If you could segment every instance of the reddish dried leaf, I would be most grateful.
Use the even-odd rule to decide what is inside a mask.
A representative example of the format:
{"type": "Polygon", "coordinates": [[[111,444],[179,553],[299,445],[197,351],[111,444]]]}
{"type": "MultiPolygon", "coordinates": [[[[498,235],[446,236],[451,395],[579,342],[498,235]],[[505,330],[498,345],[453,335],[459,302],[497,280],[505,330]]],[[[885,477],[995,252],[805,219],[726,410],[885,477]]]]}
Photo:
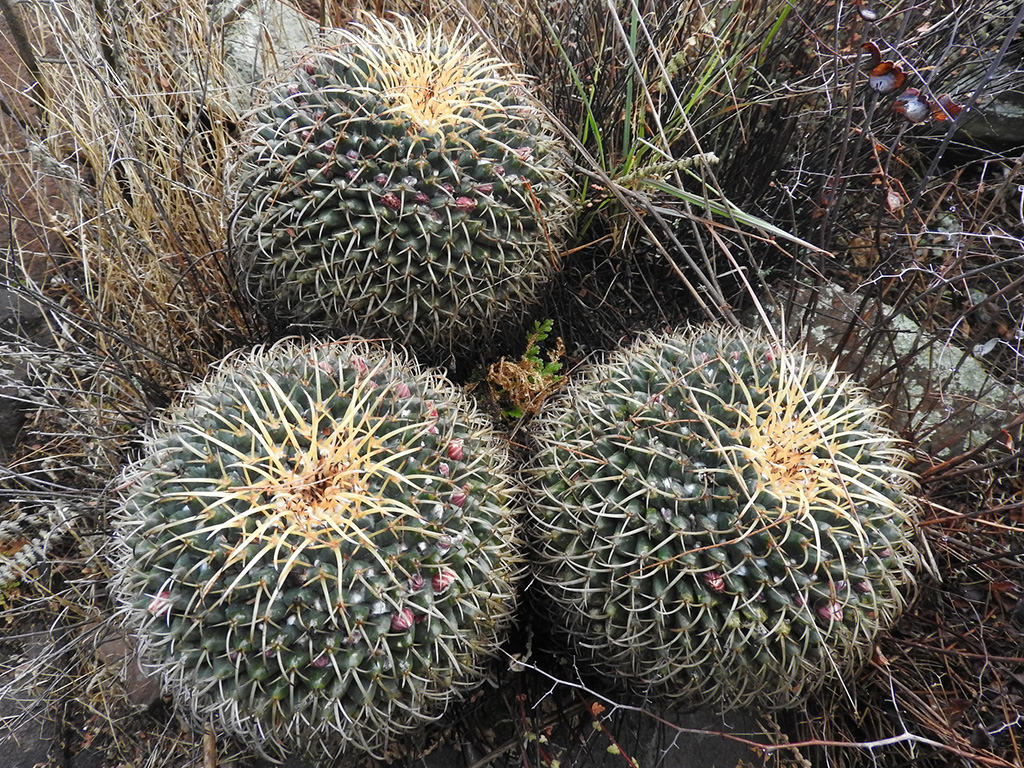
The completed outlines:
{"type": "Polygon", "coordinates": [[[933,118],[937,121],[944,121],[948,119],[954,119],[959,115],[963,108],[961,105],[956,104],[949,94],[943,94],[935,101],[930,103],[933,118]]]}
{"type": "Polygon", "coordinates": [[[902,88],[906,81],[906,76],[899,67],[892,61],[886,60],[871,69],[869,73],[869,87],[882,94],[892,93],[902,88]]]}
{"type": "Polygon", "coordinates": [[[881,53],[877,45],[873,42],[868,41],[861,45],[862,50],[867,51],[870,57],[869,60],[869,67],[873,69],[875,67],[879,65],[882,61],[881,53]]]}

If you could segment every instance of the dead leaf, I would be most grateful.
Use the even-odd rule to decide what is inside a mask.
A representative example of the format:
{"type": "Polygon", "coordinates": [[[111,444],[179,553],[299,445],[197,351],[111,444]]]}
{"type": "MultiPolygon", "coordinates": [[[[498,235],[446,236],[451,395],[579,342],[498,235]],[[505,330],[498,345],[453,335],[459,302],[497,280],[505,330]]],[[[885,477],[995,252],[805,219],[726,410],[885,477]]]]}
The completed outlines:
{"type": "Polygon", "coordinates": [[[203,764],[204,768],[217,768],[217,749],[216,738],[212,724],[208,724],[204,733],[203,740],[203,764]]]}
{"type": "Polygon", "coordinates": [[[905,200],[897,191],[890,187],[887,189],[885,203],[886,210],[895,217],[899,216],[905,204],[905,200]]]}
{"type": "Polygon", "coordinates": [[[867,269],[873,267],[878,263],[879,255],[877,250],[873,242],[861,236],[854,236],[850,240],[847,246],[855,266],[861,269],[867,269]]]}

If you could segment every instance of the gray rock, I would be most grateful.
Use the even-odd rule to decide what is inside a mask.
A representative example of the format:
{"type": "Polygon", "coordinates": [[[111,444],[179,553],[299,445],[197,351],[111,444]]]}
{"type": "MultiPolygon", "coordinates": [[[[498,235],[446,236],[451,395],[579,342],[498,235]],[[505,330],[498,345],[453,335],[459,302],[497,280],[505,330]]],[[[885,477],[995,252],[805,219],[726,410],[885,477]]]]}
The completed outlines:
{"type": "Polygon", "coordinates": [[[148,707],[159,699],[161,694],[159,680],[155,677],[147,675],[140,667],[134,645],[124,635],[117,635],[100,643],[96,649],[97,658],[115,671],[124,687],[127,700],[136,707],[143,708],[148,707]]]}
{"type": "Polygon", "coordinates": [[[39,672],[52,664],[52,647],[44,631],[26,638],[23,652],[15,657],[0,658],[0,727],[0,764],[5,768],[33,768],[44,765],[65,765],[71,768],[100,768],[104,763],[102,755],[96,750],[87,748],[73,755],[68,754],[59,731],[60,726],[44,710],[40,700],[34,699],[32,687],[38,680],[39,672]]]}
{"type": "MultiPolygon", "coordinates": [[[[24,371],[18,370],[6,359],[0,358],[0,460],[4,460],[13,446],[15,440],[25,420],[25,416],[19,398],[20,385],[24,380],[24,371]]],[[[43,317],[36,306],[19,296],[17,292],[7,287],[0,286],[0,341],[4,336],[30,339],[40,337],[44,329],[43,317]]]]}
{"type": "MultiPolygon", "coordinates": [[[[622,768],[629,765],[625,755],[633,759],[638,766],[665,768],[735,768],[744,760],[751,762],[757,756],[748,746],[720,734],[763,740],[754,717],[745,713],[733,713],[723,717],[708,711],[683,715],[651,709],[652,714],[679,727],[678,731],[661,723],[646,713],[626,711],[614,718],[604,713],[601,720],[607,723],[608,732],[599,731],[584,724],[579,730],[580,738],[565,742],[565,734],[556,728],[544,748],[551,756],[560,756],[561,765],[581,765],[590,768],[622,768]]],[[[449,768],[479,764],[485,768],[505,768],[522,764],[519,749],[511,749],[482,764],[485,755],[473,744],[455,744],[447,739],[426,755],[407,764],[419,768],[449,768]]],[[[291,768],[314,768],[306,764],[298,762],[286,764],[291,768]]],[[[532,747],[528,742],[526,749],[528,755],[532,747]]]]}
{"type": "MultiPolygon", "coordinates": [[[[251,107],[259,85],[264,79],[277,71],[295,66],[302,52],[315,43],[319,29],[318,25],[293,6],[279,0],[256,0],[225,24],[223,48],[225,78],[228,86],[228,100],[242,113],[251,107]]],[[[220,9],[210,14],[215,18],[220,14],[233,14],[240,2],[220,2],[220,9]]]]}
{"type": "Polygon", "coordinates": [[[22,298],[17,292],[11,288],[0,285],[0,331],[15,333],[26,338],[35,338],[39,336],[44,326],[42,313],[35,304],[22,298]]]}
{"type": "Polygon", "coordinates": [[[786,324],[788,339],[804,341],[811,351],[830,361],[847,333],[851,334],[838,358],[838,368],[852,374],[862,384],[869,387],[875,398],[889,405],[895,429],[913,436],[916,444],[937,458],[948,458],[983,445],[1024,412],[1024,391],[997,380],[971,352],[935,338],[911,319],[900,314],[890,317],[891,309],[870,299],[861,310],[862,296],[825,285],[815,301],[811,289],[802,287],[797,293],[786,324]],[[881,322],[885,325],[880,331],[875,328],[881,322]]]}
{"type": "MultiPolygon", "coordinates": [[[[1024,146],[1024,91],[1007,88],[984,100],[963,123],[962,130],[975,141],[988,145],[1007,146],[1024,146]]],[[[1024,82],[1024,74],[1019,79],[1024,82]]]]}

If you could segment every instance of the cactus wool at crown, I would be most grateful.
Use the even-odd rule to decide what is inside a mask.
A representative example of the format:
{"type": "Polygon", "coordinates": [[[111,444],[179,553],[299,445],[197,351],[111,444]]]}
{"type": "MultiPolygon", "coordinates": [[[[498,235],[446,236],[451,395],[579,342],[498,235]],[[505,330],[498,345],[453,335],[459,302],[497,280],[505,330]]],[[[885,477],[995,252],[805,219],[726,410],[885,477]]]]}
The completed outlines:
{"type": "Polygon", "coordinates": [[[320,756],[381,754],[394,734],[439,716],[453,696],[482,681],[486,658],[500,643],[514,607],[514,581],[521,565],[518,534],[507,505],[510,485],[504,450],[469,400],[444,380],[377,346],[348,342],[303,346],[286,342],[223,362],[207,381],[192,387],[145,441],[142,458],[127,472],[119,525],[121,547],[115,588],[148,662],[182,711],[200,725],[212,718],[222,728],[279,754],[297,750],[320,756]]]}
{"type": "Polygon", "coordinates": [[[528,473],[533,499],[538,599],[581,656],[591,659],[598,669],[654,696],[717,706],[787,707],[816,687],[851,672],[870,654],[875,634],[891,625],[909,598],[917,556],[911,541],[915,503],[908,493],[907,457],[860,390],[802,351],[783,349],[750,331],[702,328],[673,335],[648,337],[590,369],[539,419],[539,451],[528,473]]]}
{"type": "Polygon", "coordinates": [[[244,278],[252,295],[270,314],[283,321],[387,335],[427,354],[465,352],[476,348],[506,313],[529,302],[552,270],[565,229],[568,207],[561,153],[539,111],[527,103],[523,87],[506,64],[488,56],[484,48],[459,32],[451,35],[401,19],[397,25],[379,20],[338,30],[339,46],[308,55],[290,80],[274,90],[256,116],[252,141],[234,177],[239,201],[233,227],[244,278]]]}

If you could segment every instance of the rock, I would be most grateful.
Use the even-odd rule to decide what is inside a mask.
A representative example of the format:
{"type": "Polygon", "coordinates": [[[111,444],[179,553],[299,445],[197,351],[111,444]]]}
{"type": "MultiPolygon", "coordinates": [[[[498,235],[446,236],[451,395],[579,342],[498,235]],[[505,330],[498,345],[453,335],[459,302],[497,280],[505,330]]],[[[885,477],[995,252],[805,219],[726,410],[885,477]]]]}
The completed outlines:
{"type": "MultiPolygon", "coordinates": [[[[256,0],[225,24],[223,44],[224,73],[228,88],[228,100],[242,113],[251,108],[261,82],[277,71],[296,66],[302,51],[316,43],[319,26],[296,8],[280,0],[256,0]]],[[[221,2],[218,9],[211,12],[213,19],[229,17],[244,4],[235,0],[231,2],[221,2]]]]}
{"type": "Polygon", "coordinates": [[[970,351],[939,340],[902,314],[888,319],[889,308],[871,299],[861,308],[863,296],[831,286],[820,287],[816,302],[809,287],[797,291],[786,325],[788,340],[803,340],[811,351],[830,361],[852,324],[853,330],[838,359],[838,366],[869,388],[876,399],[889,405],[895,430],[913,437],[915,444],[938,459],[950,458],[987,443],[1024,412],[1024,391],[997,380],[970,351]],[[885,330],[876,331],[881,311],[887,315],[885,330]],[[868,340],[874,337],[874,346],[868,347],[868,340]]]}
{"type": "Polygon", "coordinates": [[[23,338],[37,338],[44,326],[42,313],[35,304],[22,298],[16,291],[10,288],[0,286],[0,332],[15,333],[23,338]]]}
{"type": "Polygon", "coordinates": [[[154,677],[146,675],[140,668],[134,646],[124,635],[117,635],[100,643],[96,649],[96,655],[99,660],[113,668],[124,686],[127,700],[132,704],[140,708],[148,707],[159,699],[161,694],[159,680],[154,677]]]}
{"type": "MultiPolygon", "coordinates": [[[[25,421],[21,390],[25,380],[26,372],[15,366],[7,359],[0,358],[0,461],[7,458],[25,421]]],[[[0,344],[6,339],[41,339],[45,337],[45,326],[42,315],[34,304],[23,299],[13,289],[0,285],[0,344]]]]}
{"type": "MultiPolygon", "coordinates": [[[[40,179],[31,170],[26,151],[26,138],[20,124],[9,114],[1,113],[0,132],[5,140],[5,162],[0,171],[0,194],[5,202],[0,209],[0,318],[0,342],[12,336],[40,341],[46,337],[46,327],[38,308],[21,297],[17,286],[27,272],[35,279],[40,279],[48,255],[59,251],[58,238],[43,225],[56,199],[56,187],[51,179],[40,179]]],[[[8,361],[0,355],[0,461],[5,461],[24,422],[24,415],[18,399],[20,386],[24,379],[24,371],[14,371],[8,361]]],[[[0,67],[5,83],[4,98],[9,100],[15,114],[28,115],[34,113],[30,103],[22,94],[28,91],[33,80],[11,43],[13,36],[6,19],[0,19],[0,67]]]]}
{"type": "Polygon", "coordinates": [[[962,130],[974,141],[987,146],[1005,147],[1024,146],[1024,92],[1008,88],[984,98],[982,102],[963,123],[962,130]]]}
{"type": "Polygon", "coordinates": [[[17,386],[3,386],[2,382],[8,376],[8,372],[0,366],[0,461],[6,461],[10,455],[25,421],[25,415],[16,396],[18,388],[17,386]]]}
{"type": "Polygon", "coordinates": [[[0,689],[5,693],[0,699],[0,721],[5,725],[0,734],[0,764],[5,768],[35,768],[39,766],[61,765],[73,768],[100,768],[104,765],[103,756],[99,751],[88,747],[72,755],[68,747],[66,727],[56,721],[52,710],[48,711],[42,700],[33,698],[35,692],[32,687],[40,682],[39,674],[42,669],[52,669],[53,649],[48,630],[42,629],[36,632],[20,635],[25,638],[23,651],[12,658],[0,653],[0,689]]]}

